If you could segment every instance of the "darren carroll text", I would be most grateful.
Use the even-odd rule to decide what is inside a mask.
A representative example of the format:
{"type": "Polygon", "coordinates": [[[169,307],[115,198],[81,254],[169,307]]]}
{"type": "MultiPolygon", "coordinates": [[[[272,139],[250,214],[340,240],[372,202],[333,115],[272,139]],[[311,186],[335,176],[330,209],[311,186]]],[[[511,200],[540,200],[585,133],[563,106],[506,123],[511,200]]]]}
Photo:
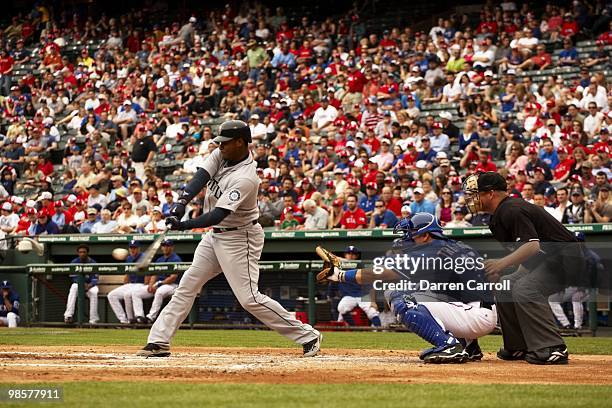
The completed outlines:
{"type": "Polygon", "coordinates": [[[408,280],[403,280],[395,282],[384,282],[381,280],[376,280],[372,283],[375,290],[418,291],[463,291],[467,290],[480,291],[510,291],[510,280],[505,280],[497,283],[487,282],[481,282],[474,280],[469,280],[465,282],[431,282],[427,280],[412,281],[408,280]]]}

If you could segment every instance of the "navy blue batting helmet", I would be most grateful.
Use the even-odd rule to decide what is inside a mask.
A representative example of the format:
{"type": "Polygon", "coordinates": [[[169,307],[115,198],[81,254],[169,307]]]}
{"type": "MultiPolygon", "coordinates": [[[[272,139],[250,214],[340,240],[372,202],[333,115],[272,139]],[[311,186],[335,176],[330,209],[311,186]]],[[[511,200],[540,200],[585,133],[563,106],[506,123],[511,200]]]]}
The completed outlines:
{"type": "Polygon", "coordinates": [[[409,221],[409,233],[411,237],[415,237],[428,233],[433,236],[437,238],[444,238],[443,230],[439,223],[437,219],[433,214],[422,212],[414,214],[409,221]]]}
{"type": "Polygon", "coordinates": [[[578,231],[574,233],[576,238],[579,242],[585,242],[586,238],[585,234],[583,232],[579,231],[578,231]]]}

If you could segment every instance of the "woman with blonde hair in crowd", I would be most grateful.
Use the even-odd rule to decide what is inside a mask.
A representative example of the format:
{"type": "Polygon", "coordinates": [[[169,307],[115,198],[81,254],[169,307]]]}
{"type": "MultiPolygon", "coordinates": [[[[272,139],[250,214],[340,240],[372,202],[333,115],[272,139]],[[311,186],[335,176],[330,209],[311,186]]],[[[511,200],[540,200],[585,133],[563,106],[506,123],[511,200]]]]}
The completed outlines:
{"type": "Polygon", "coordinates": [[[584,216],[585,223],[608,223],[612,218],[612,194],[610,194],[610,188],[607,184],[599,188],[598,195],[596,201],[588,200],[585,207],[585,218],[584,216]]]}

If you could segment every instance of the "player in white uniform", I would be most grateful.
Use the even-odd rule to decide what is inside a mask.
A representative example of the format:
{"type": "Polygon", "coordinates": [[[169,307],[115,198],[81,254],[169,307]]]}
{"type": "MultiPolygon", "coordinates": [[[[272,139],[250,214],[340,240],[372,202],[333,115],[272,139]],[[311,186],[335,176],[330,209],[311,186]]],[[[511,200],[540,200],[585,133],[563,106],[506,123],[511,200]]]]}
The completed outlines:
{"type": "Polygon", "coordinates": [[[309,325],[296,320],[279,303],[258,292],[259,267],[258,262],[264,245],[264,231],[257,221],[259,214],[257,203],[259,179],[256,173],[256,164],[249,150],[251,139],[250,130],[244,122],[232,120],[222,124],[214,141],[218,146],[205,161],[203,168],[199,168],[172,210],[166,222],[172,231],[213,226],[213,230],[205,234],[194,253],[193,263],[184,274],[170,302],[162,311],[152,327],[146,345],[137,355],[147,357],[165,357],[170,355],[169,344],[176,331],[190,311],[195,298],[205,283],[220,273],[224,274],[233,292],[244,309],[272,329],[302,345],[304,357],[315,356],[320,348],[321,334],[309,325]],[[206,186],[205,213],[197,218],[182,222],[187,204],[206,186]]]}

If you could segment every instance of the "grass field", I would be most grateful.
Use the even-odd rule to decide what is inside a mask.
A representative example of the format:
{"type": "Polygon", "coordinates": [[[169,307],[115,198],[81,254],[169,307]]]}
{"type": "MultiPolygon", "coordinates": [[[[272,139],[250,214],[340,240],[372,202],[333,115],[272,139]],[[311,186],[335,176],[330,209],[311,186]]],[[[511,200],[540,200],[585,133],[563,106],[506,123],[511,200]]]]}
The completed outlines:
{"type": "MultiPolygon", "coordinates": [[[[213,384],[139,383],[101,382],[91,383],[63,383],[64,403],[60,406],[73,407],[179,407],[188,406],[211,407],[244,407],[265,408],[302,407],[308,408],[325,407],[367,408],[390,407],[430,408],[437,407],[469,408],[492,407],[553,407],[557,408],[602,407],[607,405],[612,391],[610,387],[595,386],[537,385],[473,385],[468,387],[454,384],[426,384],[404,385],[385,384],[307,385],[213,384]]],[[[0,401],[0,406],[13,407],[26,406],[26,404],[4,404],[0,401]]],[[[43,406],[55,406],[61,404],[43,404],[43,406]]]]}
{"type": "MultiPolygon", "coordinates": [[[[120,345],[143,346],[146,342],[148,330],[84,329],[67,329],[19,328],[17,329],[0,331],[0,345],[54,346],[67,345],[120,345]]],[[[179,330],[173,342],[174,346],[238,347],[295,348],[295,344],[274,332],[266,330],[179,330]]],[[[323,348],[417,350],[429,347],[429,345],[412,333],[390,332],[386,333],[374,332],[325,332],[323,348]]],[[[612,339],[600,337],[569,337],[565,339],[572,354],[612,355],[612,339]]],[[[478,340],[483,351],[496,352],[502,344],[501,336],[487,336],[478,340]]]]}
{"type": "MultiPolygon", "coordinates": [[[[151,381],[95,381],[43,382],[40,386],[63,386],[64,402],[50,405],[77,407],[180,407],[184,406],[239,407],[404,407],[522,407],[584,407],[607,406],[612,395],[612,385],[532,384],[498,384],[482,378],[484,384],[451,384],[441,383],[429,384],[353,383],[347,374],[346,382],[338,384],[289,384],[280,376],[277,383],[198,383],[196,378],[169,382],[158,376],[152,376],[151,381]]],[[[124,345],[132,349],[146,342],[148,330],[82,329],[0,329],[0,355],[4,347],[21,346],[43,350],[47,347],[78,346],[117,348],[119,353],[124,345]]],[[[180,330],[175,338],[173,345],[179,347],[233,347],[295,349],[299,355],[296,345],[273,332],[262,330],[180,330]]],[[[323,349],[419,350],[428,346],[412,333],[325,332],[323,349]]],[[[566,338],[571,354],[612,355],[612,341],[608,338],[566,338]]],[[[484,352],[494,352],[501,346],[501,336],[489,336],[480,340],[484,352]]],[[[477,365],[466,364],[460,373],[465,376],[478,375],[471,369],[477,365]]],[[[27,406],[0,400],[0,407],[27,406]]],[[[10,386],[2,378],[2,363],[0,363],[0,388],[10,386]]],[[[20,388],[33,388],[36,384],[21,384],[20,388]]],[[[507,376],[514,375],[510,365],[507,376]]]]}

